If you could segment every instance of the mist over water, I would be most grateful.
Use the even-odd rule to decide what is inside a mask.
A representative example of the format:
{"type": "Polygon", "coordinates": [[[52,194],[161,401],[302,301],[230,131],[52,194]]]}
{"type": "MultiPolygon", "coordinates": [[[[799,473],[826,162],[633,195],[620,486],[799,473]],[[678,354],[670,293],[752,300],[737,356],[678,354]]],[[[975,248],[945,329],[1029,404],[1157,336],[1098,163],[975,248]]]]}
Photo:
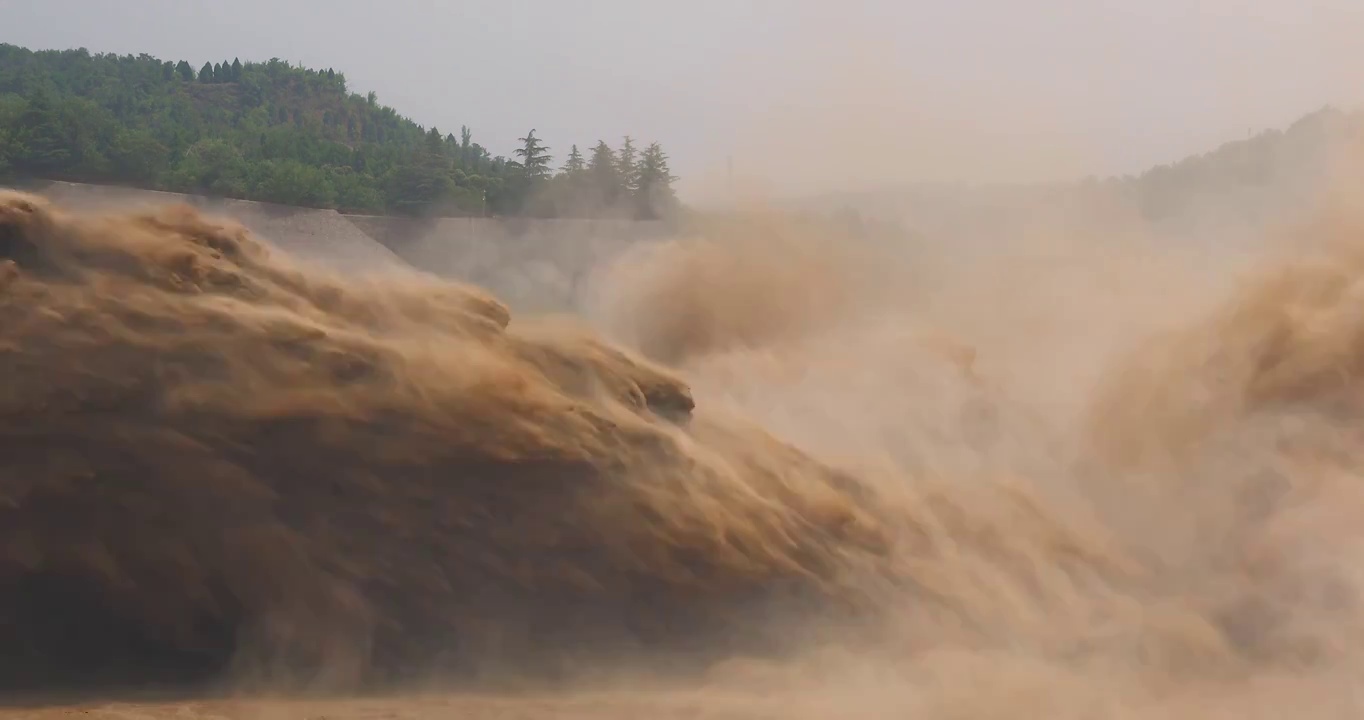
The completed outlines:
{"type": "Polygon", "coordinates": [[[1298,201],[1271,214],[1174,226],[1151,222],[1117,204],[1069,214],[1032,213],[1033,223],[976,235],[868,245],[813,225],[716,226],[669,246],[645,249],[607,275],[597,317],[607,335],[680,368],[702,408],[753,418],[777,436],[873,485],[896,549],[875,641],[855,640],[818,659],[768,668],[783,710],[799,716],[1060,717],[1348,717],[1360,712],[1361,596],[1359,561],[1359,418],[1361,220],[1354,194],[1358,152],[1347,142],[1298,201]]]}
{"type": "MultiPolygon", "coordinates": [[[[998,203],[985,219],[860,226],[766,207],[705,220],[597,263],[570,318],[518,314],[475,288],[412,273],[358,281],[301,266],[236,226],[180,208],[78,217],[24,194],[0,197],[0,346],[7,349],[5,454],[0,457],[0,638],[0,667],[70,682],[71,661],[112,663],[167,683],[185,667],[238,686],[354,688],[395,679],[558,681],[559,695],[387,700],[385,711],[421,718],[446,712],[757,717],[1356,717],[1364,630],[1359,429],[1364,250],[1354,145],[1342,143],[1290,204],[1247,216],[1220,194],[1175,218],[1155,218],[1128,195],[1087,192],[998,203]],[[52,630],[81,616],[84,637],[52,630]],[[85,604],[60,608],[51,598],[80,596],[85,604]]],[[[290,706],[264,704],[252,716],[289,716],[290,706]]],[[[360,712],[367,704],[337,702],[327,712],[360,712]]]]}

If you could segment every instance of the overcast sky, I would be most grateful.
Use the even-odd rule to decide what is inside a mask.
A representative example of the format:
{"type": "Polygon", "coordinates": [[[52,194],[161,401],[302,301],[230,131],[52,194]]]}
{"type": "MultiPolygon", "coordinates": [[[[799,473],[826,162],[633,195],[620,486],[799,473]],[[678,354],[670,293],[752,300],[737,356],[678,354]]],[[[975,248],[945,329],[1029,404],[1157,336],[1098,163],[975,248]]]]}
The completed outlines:
{"type": "Polygon", "coordinates": [[[0,0],[0,40],[35,48],[79,48],[191,61],[277,58],[345,71],[353,91],[377,91],[381,101],[424,125],[452,131],[465,124],[496,154],[509,154],[517,138],[533,126],[550,145],[558,163],[572,142],[584,149],[600,138],[616,144],[622,135],[662,142],[693,195],[724,181],[728,157],[738,177],[766,180],[775,189],[809,191],[925,180],[1028,180],[1133,171],[1207,149],[1266,127],[1281,126],[1325,104],[1364,106],[1364,0],[426,0],[0,0]]]}

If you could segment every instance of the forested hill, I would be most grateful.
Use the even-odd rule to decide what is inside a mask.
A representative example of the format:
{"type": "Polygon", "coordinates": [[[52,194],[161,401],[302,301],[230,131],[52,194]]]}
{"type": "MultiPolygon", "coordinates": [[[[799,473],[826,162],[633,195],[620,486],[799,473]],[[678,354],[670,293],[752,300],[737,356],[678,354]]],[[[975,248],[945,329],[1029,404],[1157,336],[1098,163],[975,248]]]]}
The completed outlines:
{"type": "Polygon", "coordinates": [[[1213,149],[1134,174],[1045,183],[958,185],[924,183],[864,192],[839,193],[801,199],[798,204],[854,217],[902,223],[930,237],[1003,236],[1041,216],[1070,218],[1076,222],[1113,223],[1114,213],[1128,213],[1159,231],[1201,237],[1227,236],[1239,233],[1254,236],[1268,226],[1318,211],[1323,200],[1358,181],[1364,157],[1364,111],[1340,109],[1328,106],[1306,114],[1283,129],[1271,129],[1225,143],[1213,149]]]}
{"type": "Polygon", "coordinates": [[[54,179],[115,184],[364,213],[484,215],[659,217],[676,206],[667,156],[657,143],[642,146],[627,136],[612,145],[594,138],[594,146],[549,147],[530,129],[510,158],[495,156],[474,140],[468,127],[447,133],[422,126],[378,102],[376,95],[350,92],[343,73],[297,67],[278,59],[244,63],[236,59],[194,66],[144,55],[92,54],[85,50],[35,51],[0,43],[0,178],[54,179]]]}

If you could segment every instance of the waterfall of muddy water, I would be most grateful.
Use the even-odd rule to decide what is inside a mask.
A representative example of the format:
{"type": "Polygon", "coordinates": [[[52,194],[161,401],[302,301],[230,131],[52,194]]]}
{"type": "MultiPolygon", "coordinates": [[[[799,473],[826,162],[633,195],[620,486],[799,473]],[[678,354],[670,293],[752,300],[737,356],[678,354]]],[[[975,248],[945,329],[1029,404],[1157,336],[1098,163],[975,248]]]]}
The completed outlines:
{"type": "MultiPolygon", "coordinates": [[[[627,256],[598,276],[591,311],[581,320],[512,317],[486,293],[421,277],[348,281],[291,263],[235,226],[182,209],[78,218],[27,195],[0,196],[0,337],[5,375],[0,461],[0,676],[8,691],[82,692],[80,711],[123,717],[364,717],[1201,718],[1358,717],[1364,644],[1360,463],[1364,318],[1364,234],[1348,208],[1287,232],[1295,241],[1166,246],[1136,230],[1098,242],[1088,228],[1026,236],[961,262],[965,247],[917,255],[912,279],[892,246],[851,243],[816,226],[763,215],[716,224],[627,256]],[[211,682],[241,692],[231,699],[114,702],[129,685],[211,682]],[[417,677],[422,691],[350,699],[262,700],[259,689],[358,690],[417,677]],[[490,693],[515,678],[525,690],[490,693]]],[[[24,717],[59,717],[70,710],[51,704],[14,710],[24,717]]]]}

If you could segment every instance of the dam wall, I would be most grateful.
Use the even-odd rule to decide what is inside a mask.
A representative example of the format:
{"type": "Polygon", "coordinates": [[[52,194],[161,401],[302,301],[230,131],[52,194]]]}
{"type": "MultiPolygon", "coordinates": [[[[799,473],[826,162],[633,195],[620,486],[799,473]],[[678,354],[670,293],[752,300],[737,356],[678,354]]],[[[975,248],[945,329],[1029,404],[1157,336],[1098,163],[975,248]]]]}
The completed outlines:
{"type": "Polygon", "coordinates": [[[293,207],[266,203],[118,187],[64,182],[52,182],[24,189],[46,196],[70,209],[94,211],[182,203],[237,220],[266,241],[303,260],[347,272],[373,272],[408,267],[486,287],[517,310],[546,311],[570,309],[579,301],[584,282],[593,272],[635,244],[669,237],[672,227],[661,221],[465,217],[461,218],[420,218],[350,215],[331,210],[293,207]]]}

